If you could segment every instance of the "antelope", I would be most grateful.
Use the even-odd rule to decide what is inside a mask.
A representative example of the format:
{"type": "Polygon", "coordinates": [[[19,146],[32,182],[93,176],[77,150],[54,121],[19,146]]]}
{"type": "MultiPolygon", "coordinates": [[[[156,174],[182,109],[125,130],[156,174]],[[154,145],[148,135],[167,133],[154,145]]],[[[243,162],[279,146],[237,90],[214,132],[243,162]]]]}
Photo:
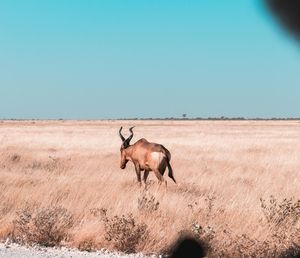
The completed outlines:
{"type": "Polygon", "coordinates": [[[144,171],[143,179],[146,189],[146,182],[150,171],[153,171],[155,175],[159,181],[160,186],[164,181],[167,188],[167,181],[163,177],[166,167],[168,167],[168,175],[176,184],[176,181],[174,177],[172,168],[170,164],[171,154],[163,145],[155,143],[151,143],[143,138],[139,140],[132,145],[130,145],[130,142],[133,137],[133,126],[129,130],[131,134],[126,140],[121,133],[123,127],[120,127],[119,132],[120,137],[122,141],[121,148],[120,147],[121,157],[120,168],[125,169],[128,161],[133,162],[135,169],[137,180],[140,186],[142,185],[141,178],[141,172],[144,171]]]}

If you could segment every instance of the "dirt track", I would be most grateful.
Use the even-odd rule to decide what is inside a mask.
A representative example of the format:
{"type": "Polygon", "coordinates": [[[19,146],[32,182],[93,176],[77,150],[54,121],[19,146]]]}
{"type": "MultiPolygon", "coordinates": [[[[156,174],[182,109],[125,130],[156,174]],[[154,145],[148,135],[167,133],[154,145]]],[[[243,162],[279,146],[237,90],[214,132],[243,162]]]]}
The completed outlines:
{"type": "MultiPolygon", "coordinates": [[[[103,250],[95,252],[82,252],[75,249],[61,248],[45,248],[41,247],[29,248],[13,244],[6,245],[2,243],[0,246],[0,258],[56,258],[60,257],[61,258],[96,258],[94,257],[101,258],[145,258],[146,256],[139,254],[134,254],[126,255],[117,253],[113,253],[103,250]]],[[[147,256],[154,258],[156,256],[147,256]]]]}

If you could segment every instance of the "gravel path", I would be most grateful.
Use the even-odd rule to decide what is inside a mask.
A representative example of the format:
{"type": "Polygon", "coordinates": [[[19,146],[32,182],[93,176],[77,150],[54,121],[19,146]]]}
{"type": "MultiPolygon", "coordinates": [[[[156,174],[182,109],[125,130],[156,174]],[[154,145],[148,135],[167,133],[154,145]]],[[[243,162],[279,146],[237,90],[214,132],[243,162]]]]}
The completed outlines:
{"type": "Polygon", "coordinates": [[[155,258],[158,256],[147,256],[140,254],[132,254],[126,255],[113,252],[109,252],[105,250],[94,252],[82,252],[78,250],[74,249],[64,248],[55,248],[33,247],[28,247],[22,246],[15,244],[10,244],[0,243],[0,258],[155,258]]]}

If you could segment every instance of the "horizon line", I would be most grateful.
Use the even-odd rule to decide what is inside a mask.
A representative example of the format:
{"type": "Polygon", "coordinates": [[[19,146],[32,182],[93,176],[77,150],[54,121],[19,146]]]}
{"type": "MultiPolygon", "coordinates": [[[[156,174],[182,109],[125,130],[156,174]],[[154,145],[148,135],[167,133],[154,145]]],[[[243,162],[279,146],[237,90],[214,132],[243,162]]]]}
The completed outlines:
{"type": "Polygon", "coordinates": [[[160,118],[156,117],[150,118],[152,117],[134,118],[92,118],[94,119],[74,118],[0,118],[0,121],[111,121],[116,120],[125,121],[140,120],[144,121],[147,120],[151,121],[155,120],[166,121],[222,121],[226,120],[233,121],[248,121],[246,120],[253,121],[260,121],[264,120],[269,121],[279,121],[281,120],[286,121],[290,120],[291,121],[300,120],[300,117],[244,117],[228,117],[223,116],[219,117],[194,117],[186,118],[188,117],[183,118],[177,117],[170,117],[160,118]]]}

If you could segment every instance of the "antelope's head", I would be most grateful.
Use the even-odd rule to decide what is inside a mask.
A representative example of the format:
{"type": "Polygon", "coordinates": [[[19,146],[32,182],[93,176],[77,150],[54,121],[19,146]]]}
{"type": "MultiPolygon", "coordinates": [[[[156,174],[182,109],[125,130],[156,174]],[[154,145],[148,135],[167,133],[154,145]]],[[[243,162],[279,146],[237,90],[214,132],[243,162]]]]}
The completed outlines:
{"type": "Polygon", "coordinates": [[[132,133],[131,134],[126,140],[123,136],[121,132],[122,130],[122,126],[119,130],[119,134],[122,141],[122,144],[120,148],[121,156],[120,168],[123,169],[127,168],[126,167],[126,165],[129,160],[127,156],[126,149],[130,146],[130,142],[133,137],[133,133],[132,129],[135,127],[132,127],[128,130],[132,133]]]}

